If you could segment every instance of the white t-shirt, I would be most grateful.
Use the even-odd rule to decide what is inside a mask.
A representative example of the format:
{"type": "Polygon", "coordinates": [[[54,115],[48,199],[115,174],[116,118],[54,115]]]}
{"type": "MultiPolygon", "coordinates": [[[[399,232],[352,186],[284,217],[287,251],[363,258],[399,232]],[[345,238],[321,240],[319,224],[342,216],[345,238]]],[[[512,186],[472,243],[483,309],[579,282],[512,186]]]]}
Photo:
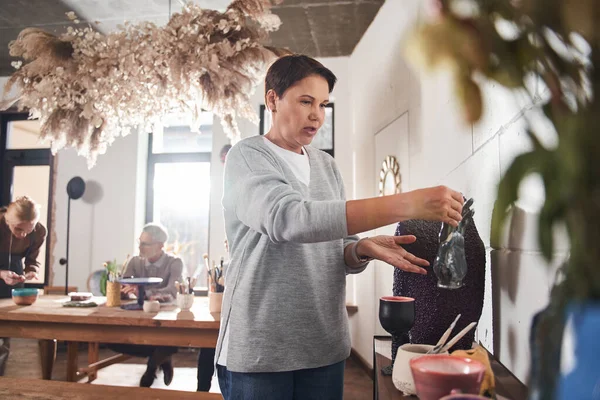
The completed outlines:
{"type": "MultiPolygon", "coordinates": [[[[298,180],[307,186],[309,186],[310,180],[310,165],[307,152],[303,148],[303,154],[299,154],[282,148],[278,146],[265,137],[263,137],[264,143],[279,156],[284,159],[298,180]]],[[[226,329],[223,339],[223,342],[217,363],[222,366],[226,366],[229,331],[226,329]]]]}
{"type": "Polygon", "coordinates": [[[265,137],[263,139],[267,146],[283,159],[284,159],[299,181],[308,186],[310,182],[310,165],[307,153],[303,148],[302,155],[282,148],[275,144],[265,137]]]}

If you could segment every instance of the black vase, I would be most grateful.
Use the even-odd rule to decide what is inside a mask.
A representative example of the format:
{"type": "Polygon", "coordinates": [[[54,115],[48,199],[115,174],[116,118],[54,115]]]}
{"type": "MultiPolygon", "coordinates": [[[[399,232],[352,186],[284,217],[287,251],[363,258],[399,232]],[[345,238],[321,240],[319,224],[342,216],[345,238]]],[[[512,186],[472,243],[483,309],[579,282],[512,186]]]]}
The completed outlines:
{"type": "MultiPolygon", "coordinates": [[[[398,296],[407,296],[415,299],[415,320],[409,335],[411,343],[435,345],[458,314],[462,315],[452,333],[451,338],[470,323],[479,321],[483,307],[485,283],[486,253],[485,247],[479,235],[474,222],[468,225],[465,232],[465,254],[468,268],[463,287],[454,290],[439,288],[437,284],[437,278],[432,268],[439,246],[438,236],[442,223],[419,220],[409,220],[397,224],[396,235],[414,235],[417,239],[415,243],[404,245],[405,249],[416,256],[428,260],[431,266],[426,268],[428,275],[413,274],[395,268],[394,273],[393,295],[398,296]]],[[[476,330],[471,330],[449,350],[466,349],[471,348],[476,330]]],[[[406,341],[400,336],[392,334],[392,359],[395,359],[397,348],[406,341]]]]}

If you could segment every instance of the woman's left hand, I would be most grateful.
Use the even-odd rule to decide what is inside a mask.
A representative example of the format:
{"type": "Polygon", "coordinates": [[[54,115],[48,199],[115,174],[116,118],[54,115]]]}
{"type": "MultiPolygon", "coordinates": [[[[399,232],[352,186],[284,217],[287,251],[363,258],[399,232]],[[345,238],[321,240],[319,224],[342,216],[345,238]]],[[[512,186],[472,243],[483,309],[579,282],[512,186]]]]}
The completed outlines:
{"type": "Polygon", "coordinates": [[[404,249],[402,245],[416,242],[416,237],[412,235],[398,236],[393,236],[379,235],[361,241],[356,251],[359,256],[367,256],[387,263],[407,272],[411,272],[426,275],[427,271],[420,267],[425,267],[430,265],[428,261],[415,256],[404,249]]]}

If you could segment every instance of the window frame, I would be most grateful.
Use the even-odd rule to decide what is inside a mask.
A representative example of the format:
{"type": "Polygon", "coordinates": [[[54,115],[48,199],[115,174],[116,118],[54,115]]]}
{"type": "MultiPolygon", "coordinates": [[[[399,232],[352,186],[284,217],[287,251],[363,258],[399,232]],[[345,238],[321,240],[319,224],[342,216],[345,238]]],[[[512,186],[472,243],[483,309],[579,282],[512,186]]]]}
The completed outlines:
{"type": "MultiPolygon", "coordinates": [[[[153,153],[153,134],[149,131],[148,136],[147,163],[146,186],[146,196],[145,223],[149,223],[153,222],[154,204],[154,189],[153,185],[154,181],[156,164],[172,163],[208,162],[210,166],[211,176],[213,167],[212,158],[212,152],[159,153],[153,153]]],[[[209,200],[208,215],[209,215],[208,222],[207,251],[210,260],[210,251],[211,239],[210,235],[211,215],[212,202],[209,200]]],[[[203,284],[197,283],[195,288],[201,288],[201,290],[195,290],[194,293],[198,296],[208,296],[208,288],[204,288],[203,284]]]]}
{"type": "MultiPolygon", "coordinates": [[[[175,153],[153,153],[153,134],[149,132],[148,143],[147,175],[146,182],[146,206],[145,219],[146,223],[152,222],[154,209],[154,189],[153,185],[155,173],[156,164],[169,163],[205,162],[211,163],[211,171],[212,169],[212,152],[197,152],[175,153]]],[[[209,216],[210,214],[210,204],[209,206],[209,216]]]]}

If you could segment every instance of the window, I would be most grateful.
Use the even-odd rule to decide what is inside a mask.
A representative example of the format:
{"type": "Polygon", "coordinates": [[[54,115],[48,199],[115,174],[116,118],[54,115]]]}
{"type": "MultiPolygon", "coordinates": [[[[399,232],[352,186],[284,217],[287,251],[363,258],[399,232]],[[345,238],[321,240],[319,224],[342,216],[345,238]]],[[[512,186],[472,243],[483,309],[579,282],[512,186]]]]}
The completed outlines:
{"type": "MultiPolygon", "coordinates": [[[[311,145],[330,154],[333,158],[334,154],[334,103],[330,103],[326,105],[325,114],[325,120],[321,128],[320,128],[311,145]]],[[[271,127],[272,122],[271,117],[271,113],[266,109],[265,105],[260,105],[260,109],[259,111],[260,115],[259,134],[263,135],[267,133],[271,127]]]]}
{"type": "Polygon", "coordinates": [[[0,186],[0,205],[5,206],[17,197],[27,195],[41,205],[39,221],[47,228],[48,235],[45,242],[42,246],[37,260],[40,266],[39,279],[26,282],[26,286],[41,288],[48,283],[52,230],[50,213],[52,209],[52,183],[54,159],[52,155],[48,144],[40,142],[39,137],[40,125],[38,120],[28,120],[28,113],[9,113],[0,113],[0,163],[2,175],[2,180],[0,186]]]}
{"type": "Polygon", "coordinates": [[[165,120],[163,127],[149,135],[146,216],[146,222],[159,222],[167,228],[169,235],[167,250],[184,259],[184,276],[192,276],[198,270],[198,280],[195,286],[206,286],[207,277],[203,254],[208,253],[209,243],[210,185],[210,164],[212,145],[212,135],[213,117],[211,113],[202,113],[201,118],[200,132],[192,132],[190,128],[191,122],[185,118],[173,116],[165,120]]]}

